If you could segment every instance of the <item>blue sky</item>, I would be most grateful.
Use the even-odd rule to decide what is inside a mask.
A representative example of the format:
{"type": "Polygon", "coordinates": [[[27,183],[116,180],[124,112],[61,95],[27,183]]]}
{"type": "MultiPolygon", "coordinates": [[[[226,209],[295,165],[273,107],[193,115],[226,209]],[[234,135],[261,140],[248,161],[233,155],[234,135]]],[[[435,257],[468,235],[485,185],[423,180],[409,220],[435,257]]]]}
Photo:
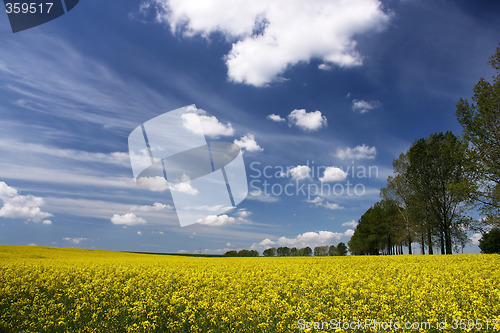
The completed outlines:
{"type": "MultiPolygon", "coordinates": [[[[496,1],[463,1],[363,0],[348,2],[322,1],[246,1],[96,1],[82,0],[70,13],[43,25],[13,35],[5,12],[0,13],[0,205],[0,244],[58,246],[137,251],[222,253],[230,249],[253,248],[261,251],[267,246],[316,246],[347,242],[358,218],[379,199],[379,191],[392,171],[392,161],[416,139],[441,131],[462,132],[455,116],[455,105],[460,97],[469,97],[478,78],[493,75],[486,62],[498,45],[500,4],[496,1]],[[251,193],[236,209],[205,222],[180,228],[170,193],[141,190],[134,182],[128,154],[128,136],[134,128],[157,115],[192,104],[206,111],[217,139],[241,144],[251,193]],[[310,191],[322,180],[337,192],[318,196],[310,191]],[[280,194],[287,184],[292,195],[280,194]],[[265,192],[264,180],[270,185],[265,192]]],[[[479,250],[474,244],[465,250],[475,253],[479,250]]]]}

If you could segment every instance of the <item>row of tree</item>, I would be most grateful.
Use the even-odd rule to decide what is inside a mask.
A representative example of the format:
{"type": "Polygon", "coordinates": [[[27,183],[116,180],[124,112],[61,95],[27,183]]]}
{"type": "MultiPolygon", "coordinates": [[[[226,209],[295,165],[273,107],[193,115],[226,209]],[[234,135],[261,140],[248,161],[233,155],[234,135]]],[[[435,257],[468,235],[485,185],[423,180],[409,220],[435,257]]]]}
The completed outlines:
{"type": "Polygon", "coordinates": [[[234,250],[228,251],[224,254],[224,256],[235,257],[255,257],[259,256],[259,252],[255,250],[249,250],[243,249],[239,251],[234,250]]]}
{"type": "Polygon", "coordinates": [[[287,247],[269,248],[263,251],[263,256],[273,257],[274,256],[310,256],[314,253],[314,256],[343,256],[347,255],[347,246],[341,241],[337,246],[333,245],[327,246],[319,246],[314,248],[314,251],[309,247],[302,248],[298,249],[295,247],[291,248],[287,247]]]}
{"type": "Polygon", "coordinates": [[[441,254],[449,254],[462,248],[469,242],[467,230],[483,231],[488,227],[500,225],[500,46],[488,62],[497,72],[492,84],[482,78],[476,85],[471,103],[461,98],[457,104],[457,119],[463,127],[463,138],[459,137],[450,132],[433,134],[414,142],[407,152],[403,153],[393,162],[394,176],[388,177],[386,187],[381,190],[381,199],[362,216],[348,245],[351,254],[402,254],[404,246],[408,247],[408,253],[412,253],[412,243],[416,242],[420,243],[421,253],[434,254],[438,248],[441,254]],[[476,222],[468,216],[471,209],[476,209],[484,216],[476,222]]]}
{"type": "MultiPolygon", "coordinates": [[[[347,255],[347,246],[341,241],[337,246],[333,245],[327,246],[323,246],[315,247],[314,251],[309,247],[302,248],[298,249],[295,247],[291,248],[287,247],[269,248],[263,251],[263,256],[271,257],[278,256],[310,256],[314,253],[314,256],[343,256],[347,255]]],[[[239,251],[234,250],[228,251],[223,255],[233,257],[255,257],[259,256],[259,252],[255,250],[249,250],[243,249],[239,251]]]]}

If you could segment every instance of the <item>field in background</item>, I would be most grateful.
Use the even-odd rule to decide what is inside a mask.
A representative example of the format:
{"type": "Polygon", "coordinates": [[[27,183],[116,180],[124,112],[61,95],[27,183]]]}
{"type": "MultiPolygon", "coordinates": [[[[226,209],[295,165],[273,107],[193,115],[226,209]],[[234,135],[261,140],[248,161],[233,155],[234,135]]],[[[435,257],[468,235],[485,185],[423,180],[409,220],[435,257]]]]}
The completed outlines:
{"type": "MultiPolygon", "coordinates": [[[[484,328],[472,330],[483,332],[500,331],[500,321],[493,330],[495,319],[500,319],[500,255],[406,256],[352,257],[311,257],[245,258],[166,256],[76,249],[33,247],[0,246],[0,332],[296,332],[308,322],[329,322],[334,319],[344,322],[375,320],[379,322],[432,322],[433,332],[437,323],[447,320],[448,330],[453,331],[454,319],[469,319],[480,320],[484,328]]],[[[350,329],[346,332],[367,331],[392,331],[370,327],[364,330],[350,329]]],[[[311,330],[317,332],[337,330],[323,326],[323,330],[311,330]]]]}

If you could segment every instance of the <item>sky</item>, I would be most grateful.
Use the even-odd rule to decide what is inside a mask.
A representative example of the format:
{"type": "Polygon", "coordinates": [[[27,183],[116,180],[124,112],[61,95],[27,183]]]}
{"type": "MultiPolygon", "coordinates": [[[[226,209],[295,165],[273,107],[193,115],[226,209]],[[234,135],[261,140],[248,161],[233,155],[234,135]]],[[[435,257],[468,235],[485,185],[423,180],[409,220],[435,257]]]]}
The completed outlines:
{"type": "MultiPolygon", "coordinates": [[[[380,199],[379,192],[392,172],[392,162],[417,139],[448,130],[462,134],[455,115],[457,100],[471,97],[474,84],[482,77],[489,79],[493,73],[487,62],[500,41],[500,1],[405,0],[307,1],[161,0],[81,1],[69,13],[37,27],[12,34],[6,12],[0,13],[0,244],[91,248],[108,250],[221,254],[229,250],[254,249],[261,253],[266,247],[304,247],[347,243],[363,213],[380,199]],[[193,104],[201,116],[207,142],[224,141],[240,145],[246,170],[248,195],[236,208],[181,228],[170,190],[146,190],[135,183],[129,156],[128,137],[133,130],[154,117],[193,104]]],[[[470,233],[471,243],[464,252],[478,253],[478,235],[470,233]]]]}

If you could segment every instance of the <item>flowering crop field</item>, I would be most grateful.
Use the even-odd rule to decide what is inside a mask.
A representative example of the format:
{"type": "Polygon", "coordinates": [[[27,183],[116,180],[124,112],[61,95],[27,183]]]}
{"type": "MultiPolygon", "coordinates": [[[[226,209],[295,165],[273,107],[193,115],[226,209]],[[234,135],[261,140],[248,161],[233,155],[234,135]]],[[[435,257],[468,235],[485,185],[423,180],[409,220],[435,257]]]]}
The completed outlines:
{"type": "Polygon", "coordinates": [[[489,255],[342,257],[262,257],[244,258],[153,255],[74,249],[12,246],[0,246],[0,332],[358,332],[449,331],[500,332],[500,255],[489,255]]]}

